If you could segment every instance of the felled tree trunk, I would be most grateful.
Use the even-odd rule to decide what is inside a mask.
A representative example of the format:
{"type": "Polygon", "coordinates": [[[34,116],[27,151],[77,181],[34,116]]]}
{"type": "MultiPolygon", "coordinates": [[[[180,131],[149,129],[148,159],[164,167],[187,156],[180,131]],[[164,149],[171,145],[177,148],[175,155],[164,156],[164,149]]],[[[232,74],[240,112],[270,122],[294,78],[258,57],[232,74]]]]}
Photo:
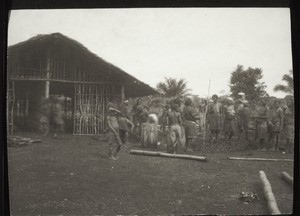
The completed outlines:
{"type": "Polygon", "coordinates": [[[260,179],[262,183],[265,196],[267,201],[268,207],[270,214],[281,214],[278,208],[275,198],[274,194],[273,194],[271,186],[268,180],[264,171],[259,171],[260,179]]]}
{"type": "Polygon", "coordinates": [[[280,161],[289,162],[293,162],[293,160],[291,159],[276,159],[260,158],[244,158],[234,157],[230,157],[227,159],[234,160],[241,160],[256,161],[275,161],[279,162],[280,161]]]}
{"type": "Polygon", "coordinates": [[[281,175],[284,180],[288,183],[293,186],[293,178],[286,172],[282,172],[281,175]]]}
{"type": "Polygon", "coordinates": [[[206,157],[198,156],[187,155],[177,154],[171,154],[160,152],[147,151],[139,150],[131,150],[130,153],[133,154],[149,156],[157,156],[173,158],[177,158],[186,159],[202,161],[207,161],[207,159],[206,157]]]}

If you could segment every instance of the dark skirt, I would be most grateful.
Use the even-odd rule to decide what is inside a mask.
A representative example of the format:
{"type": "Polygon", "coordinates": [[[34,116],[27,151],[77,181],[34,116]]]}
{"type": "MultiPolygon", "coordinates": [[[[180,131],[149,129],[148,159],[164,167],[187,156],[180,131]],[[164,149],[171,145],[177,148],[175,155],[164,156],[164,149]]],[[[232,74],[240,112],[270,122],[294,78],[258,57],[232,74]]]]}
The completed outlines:
{"type": "Polygon", "coordinates": [[[185,134],[186,138],[193,139],[193,138],[197,138],[198,133],[196,124],[193,122],[188,122],[187,120],[184,124],[185,130],[185,134]]]}
{"type": "Polygon", "coordinates": [[[224,122],[224,131],[225,133],[234,132],[235,130],[235,123],[234,119],[225,119],[224,122]]]}
{"type": "Polygon", "coordinates": [[[280,131],[280,122],[278,121],[274,123],[272,127],[272,132],[276,132],[276,133],[280,131]]]}
{"type": "Polygon", "coordinates": [[[265,121],[259,121],[258,123],[257,121],[256,130],[256,138],[259,139],[264,139],[266,138],[268,133],[267,128],[267,122],[265,121]]]}
{"type": "Polygon", "coordinates": [[[294,126],[290,124],[286,125],[284,127],[284,135],[286,139],[289,138],[289,139],[293,139],[294,133],[294,126]]]}
{"type": "Polygon", "coordinates": [[[238,119],[238,128],[241,129],[248,130],[249,128],[249,124],[250,120],[249,119],[245,119],[242,118],[238,119]]]}
{"type": "Polygon", "coordinates": [[[121,144],[120,141],[121,141],[119,137],[114,133],[111,131],[109,131],[108,134],[108,143],[111,144],[121,144]]]}
{"type": "Polygon", "coordinates": [[[211,115],[209,121],[210,119],[209,127],[210,131],[220,131],[221,127],[221,121],[220,116],[216,115],[211,115]]]}

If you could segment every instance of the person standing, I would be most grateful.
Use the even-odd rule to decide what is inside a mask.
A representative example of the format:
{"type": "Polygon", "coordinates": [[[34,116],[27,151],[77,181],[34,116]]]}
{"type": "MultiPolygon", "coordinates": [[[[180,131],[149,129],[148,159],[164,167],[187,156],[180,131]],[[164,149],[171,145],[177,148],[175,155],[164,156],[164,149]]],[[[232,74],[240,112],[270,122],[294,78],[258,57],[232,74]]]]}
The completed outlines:
{"type": "Polygon", "coordinates": [[[178,111],[178,104],[174,103],[172,103],[171,106],[171,111],[168,115],[169,123],[169,135],[168,152],[174,153],[174,155],[177,151],[179,145],[181,144],[180,139],[182,135],[181,134],[181,130],[180,126],[182,123],[182,121],[180,113],[178,111]]]}
{"type": "Polygon", "coordinates": [[[125,100],[121,107],[121,113],[122,117],[124,117],[131,121],[131,122],[133,121],[129,106],[129,101],[127,100],[125,100]]]}
{"type": "Polygon", "coordinates": [[[237,107],[236,112],[237,124],[238,140],[240,139],[240,135],[243,131],[243,126],[242,111],[244,107],[244,103],[242,99],[240,99],[236,101],[237,107]]]}
{"type": "Polygon", "coordinates": [[[248,134],[250,119],[251,119],[251,115],[249,107],[249,104],[247,100],[244,100],[243,103],[243,105],[241,109],[238,109],[238,142],[240,139],[240,137],[243,132],[245,133],[245,138],[248,143],[249,139],[248,134]]]}
{"type": "Polygon", "coordinates": [[[258,140],[261,151],[266,151],[266,144],[267,130],[267,126],[269,122],[269,108],[265,102],[261,101],[260,102],[260,106],[258,111],[258,115],[256,119],[256,140],[258,140]]]}
{"type": "Polygon", "coordinates": [[[283,126],[284,133],[286,141],[285,147],[285,151],[288,153],[291,153],[292,151],[292,143],[294,131],[294,125],[293,114],[291,104],[288,104],[288,106],[285,106],[284,109],[283,126]]]}
{"type": "Polygon", "coordinates": [[[202,102],[203,103],[199,104],[199,132],[203,131],[205,130],[204,126],[205,128],[205,112],[206,104],[202,102]]]}
{"type": "Polygon", "coordinates": [[[44,101],[43,102],[41,110],[40,125],[40,131],[44,134],[42,135],[47,136],[49,132],[49,128],[50,124],[49,119],[50,121],[51,107],[51,103],[50,98],[43,98],[44,101]]]}
{"type": "Polygon", "coordinates": [[[215,136],[215,142],[218,143],[218,137],[221,127],[220,111],[221,105],[218,101],[218,97],[215,93],[212,97],[213,102],[209,108],[208,115],[209,124],[210,134],[210,144],[212,141],[213,136],[215,136]]]}
{"type": "Polygon", "coordinates": [[[122,145],[122,142],[119,135],[119,126],[118,122],[117,115],[120,114],[120,111],[111,107],[110,107],[108,111],[107,121],[108,125],[108,135],[109,153],[109,159],[114,160],[118,160],[117,155],[122,145]]]}
{"type": "Polygon", "coordinates": [[[169,104],[167,104],[164,106],[163,113],[161,119],[161,130],[164,131],[168,129],[169,121],[168,116],[171,111],[170,108],[169,104]]]}
{"type": "Polygon", "coordinates": [[[233,137],[235,129],[235,115],[234,104],[234,100],[231,98],[227,98],[227,104],[225,108],[224,128],[225,137],[225,141],[230,143],[231,142],[231,138],[233,137]]]}
{"type": "Polygon", "coordinates": [[[133,108],[134,113],[133,116],[133,120],[135,127],[137,131],[136,132],[138,135],[139,136],[141,137],[142,118],[144,110],[144,107],[140,98],[138,98],[136,103],[133,108]]]}
{"type": "Polygon", "coordinates": [[[134,129],[134,125],[129,119],[124,116],[120,116],[122,117],[118,117],[119,133],[120,138],[122,142],[122,145],[125,145],[127,143],[128,139],[128,133],[132,133],[133,129],[134,129]]]}
{"type": "Polygon", "coordinates": [[[185,147],[185,151],[187,151],[190,143],[191,142],[196,138],[197,138],[198,132],[197,128],[196,121],[199,120],[199,116],[195,109],[192,105],[192,100],[189,98],[188,97],[185,101],[185,105],[183,111],[182,120],[183,118],[183,124],[185,128],[186,143],[185,147]]]}
{"type": "Polygon", "coordinates": [[[63,135],[65,127],[64,116],[63,101],[63,97],[56,97],[54,98],[53,111],[53,117],[54,129],[54,133],[53,138],[55,139],[59,138],[63,138],[63,135]]]}
{"type": "Polygon", "coordinates": [[[283,110],[280,105],[276,101],[276,107],[278,107],[278,108],[273,114],[271,121],[269,125],[269,142],[271,142],[272,146],[272,151],[278,151],[279,149],[278,145],[280,132],[283,131],[283,110]],[[274,139],[275,137],[275,141],[274,143],[274,139]]]}
{"type": "Polygon", "coordinates": [[[156,115],[158,118],[158,123],[161,124],[162,118],[163,110],[160,104],[160,102],[157,98],[156,100],[152,101],[151,106],[149,110],[149,114],[156,114],[156,115]]]}

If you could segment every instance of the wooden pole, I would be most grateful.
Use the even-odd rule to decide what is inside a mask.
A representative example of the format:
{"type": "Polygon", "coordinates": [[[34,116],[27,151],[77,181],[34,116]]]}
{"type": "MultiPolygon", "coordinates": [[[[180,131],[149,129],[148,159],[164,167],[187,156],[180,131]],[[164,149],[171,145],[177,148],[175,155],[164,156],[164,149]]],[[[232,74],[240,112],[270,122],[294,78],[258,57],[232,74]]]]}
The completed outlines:
{"type": "Polygon", "coordinates": [[[47,60],[46,73],[45,89],[45,97],[46,99],[49,98],[50,92],[50,59],[48,56],[47,60]]]}
{"type": "Polygon", "coordinates": [[[286,172],[281,172],[281,175],[284,180],[292,186],[293,186],[293,178],[286,172]]]}
{"type": "Polygon", "coordinates": [[[137,150],[131,150],[130,153],[131,154],[143,155],[148,156],[158,156],[162,157],[177,158],[186,159],[202,161],[207,161],[207,159],[206,157],[198,156],[187,155],[177,154],[171,154],[160,152],[149,151],[137,150]]]}
{"type": "Polygon", "coordinates": [[[262,183],[265,196],[267,201],[268,207],[270,214],[281,214],[281,213],[278,208],[274,194],[273,194],[271,186],[268,180],[264,171],[259,171],[260,179],[262,183]]]}
{"type": "Polygon", "coordinates": [[[211,80],[209,80],[208,94],[207,97],[207,103],[204,116],[204,131],[203,142],[203,146],[205,143],[205,141],[206,137],[205,139],[206,135],[206,124],[207,120],[206,118],[208,109],[209,101],[209,96],[210,90],[211,80]]]}
{"type": "Polygon", "coordinates": [[[288,162],[293,162],[293,160],[289,159],[277,159],[261,158],[244,158],[234,157],[230,157],[227,159],[234,160],[239,160],[254,161],[272,161],[281,162],[279,161],[288,162]]]}

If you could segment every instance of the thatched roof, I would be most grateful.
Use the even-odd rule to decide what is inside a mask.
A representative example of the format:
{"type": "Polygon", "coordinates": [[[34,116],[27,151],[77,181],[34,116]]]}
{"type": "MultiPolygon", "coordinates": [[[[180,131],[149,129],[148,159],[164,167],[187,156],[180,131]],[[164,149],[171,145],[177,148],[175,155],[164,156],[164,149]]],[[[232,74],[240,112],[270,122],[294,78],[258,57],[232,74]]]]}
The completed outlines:
{"type": "Polygon", "coordinates": [[[42,56],[49,55],[62,56],[69,59],[74,62],[79,61],[85,64],[85,67],[93,68],[93,70],[97,72],[95,76],[99,76],[106,81],[124,84],[125,88],[125,93],[126,97],[137,97],[158,94],[158,92],[153,88],[117,67],[110,63],[99,57],[95,54],[91,52],[79,42],[72,39],[59,33],[48,34],[38,35],[30,39],[20,43],[8,47],[8,56],[28,56],[29,51],[31,53],[30,56],[42,56]]]}

